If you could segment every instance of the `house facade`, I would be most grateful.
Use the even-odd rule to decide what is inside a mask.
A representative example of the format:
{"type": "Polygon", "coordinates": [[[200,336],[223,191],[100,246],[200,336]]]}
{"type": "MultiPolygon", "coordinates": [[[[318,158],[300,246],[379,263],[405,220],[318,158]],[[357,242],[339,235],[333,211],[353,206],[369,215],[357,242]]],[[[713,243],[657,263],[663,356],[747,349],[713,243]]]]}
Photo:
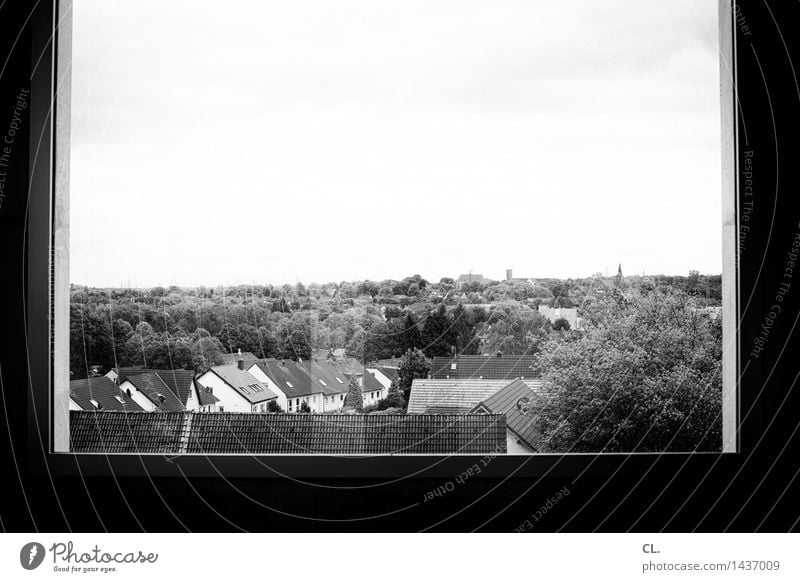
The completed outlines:
{"type": "Polygon", "coordinates": [[[278,401],[278,394],[270,388],[267,384],[262,382],[247,371],[241,369],[239,365],[229,364],[227,365],[213,366],[197,378],[198,382],[217,399],[216,406],[216,411],[223,412],[268,412],[270,401],[278,401]]]}

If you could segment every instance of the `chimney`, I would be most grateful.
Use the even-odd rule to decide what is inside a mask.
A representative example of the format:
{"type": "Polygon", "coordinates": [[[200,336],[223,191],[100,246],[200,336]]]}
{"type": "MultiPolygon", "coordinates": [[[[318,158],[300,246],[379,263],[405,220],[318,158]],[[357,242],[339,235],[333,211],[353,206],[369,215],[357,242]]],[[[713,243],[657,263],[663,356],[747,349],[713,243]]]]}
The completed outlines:
{"type": "Polygon", "coordinates": [[[238,366],[239,370],[244,370],[244,363],[240,347],[238,350],[238,366]]]}
{"type": "Polygon", "coordinates": [[[502,356],[502,352],[500,351],[498,351],[496,355],[497,358],[501,358],[502,356]]]}

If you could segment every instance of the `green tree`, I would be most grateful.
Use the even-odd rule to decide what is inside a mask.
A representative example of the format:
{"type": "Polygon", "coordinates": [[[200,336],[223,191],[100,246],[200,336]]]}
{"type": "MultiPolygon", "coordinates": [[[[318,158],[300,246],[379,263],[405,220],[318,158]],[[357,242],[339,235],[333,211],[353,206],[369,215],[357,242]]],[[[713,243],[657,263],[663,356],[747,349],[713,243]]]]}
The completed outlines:
{"type": "Polygon", "coordinates": [[[452,317],[453,334],[455,341],[456,353],[463,355],[477,355],[479,348],[479,342],[477,338],[476,330],[470,315],[460,303],[453,312],[452,317]]]}
{"type": "Polygon", "coordinates": [[[416,348],[407,351],[403,356],[400,363],[398,371],[398,386],[402,393],[405,400],[408,401],[410,394],[410,390],[414,379],[427,378],[430,370],[430,362],[422,351],[416,348]]]}
{"type": "Polygon", "coordinates": [[[624,296],[621,292],[587,306],[587,330],[571,342],[553,338],[545,344],[537,360],[547,392],[538,415],[544,448],[551,451],[616,452],[645,451],[719,451],[721,447],[721,330],[719,320],[698,311],[685,293],[669,288],[663,288],[641,295],[624,296]]]}
{"type": "Polygon", "coordinates": [[[453,330],[450,319],[447,317],[444,305],[440,305],[426,318],[421,335],[421,341],[425,355],[429,357],[442,356],[448,356],[452,354],[452,347],[454,343],[453,330]]]}
{"type": "Polygon", "coordinates": [[[357,412],[362,412],[363,408],[363,394],[356,375],[352,375],[348,384],[348,390],[343,405],[343,409],[348,410],[354,410],[357,412]]]}

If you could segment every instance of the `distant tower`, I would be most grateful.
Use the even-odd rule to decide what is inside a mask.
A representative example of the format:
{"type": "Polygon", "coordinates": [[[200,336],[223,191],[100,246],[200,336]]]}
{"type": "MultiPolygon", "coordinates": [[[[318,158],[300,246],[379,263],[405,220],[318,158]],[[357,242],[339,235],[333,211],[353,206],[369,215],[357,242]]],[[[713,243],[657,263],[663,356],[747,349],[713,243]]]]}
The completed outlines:
{"type": "Polygon", "coordinates": [[[512,269],[507,269],[506,272],[506,279],[507,281],[511,281],[513,277],[513,273],[512,269]]]}
{"type": "Polygon", "coordinates": [[[623,279],[623,275],[621,267],[621,262],[618,267],[618,271],[616,276],[615,279],[615,286],[619,288],[622,284],[623,279]]]}

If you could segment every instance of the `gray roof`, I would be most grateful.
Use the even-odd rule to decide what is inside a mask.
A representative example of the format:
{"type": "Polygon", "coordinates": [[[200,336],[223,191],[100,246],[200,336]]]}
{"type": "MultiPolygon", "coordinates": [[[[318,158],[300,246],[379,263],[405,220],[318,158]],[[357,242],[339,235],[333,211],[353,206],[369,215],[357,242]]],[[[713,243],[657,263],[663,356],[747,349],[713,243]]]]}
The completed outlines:
{"type": "Polygon", "coordinates": [[[185,409],[185,406],[158,374],[149,372],[143,374],[128,376],[125,381],[131,383],[162,411],[177,412],[185,409]]]}
{"type": "Polygon", "coordinates": [[[534,356],[530,355],[504,355],[482,356],[481,355],[448,357],[434,357],[431,364],[431,377],[435,379],[481,379],[512,380],[519,377],[527,380],[527,379],[538,376],[534,369],[534,356]]]}
{"type": "Polygon", "coordinates": [[[237,365],[230,364],[230,365],[213,366],[210,370],[251,403],[254,404],[277,398],[277,395],[265,384],[259,381],[251,374],[244,370],[240,370],[237,365]]]}
{"type": "Polygon", "coordinates": [[[415,379],[412,384],[407,413],[412,414],[425,414],[429,410],[445,409],[470,410],[479,403],[485,400],[510,383],[505,380],[449,380],[415,379]]]}
{"type": "Polygon", "coordinates": [[[115,382],[104,376],[88,378],[70,381],[70,398],[84,410],[89,411],[97,410],[90,400],[94,400],[100,405],[101,410],[118,411],[142,411],[141,407],[123,392],[115,382]]]}
{"type": "Polygon", "coordinates": [[[532,381],[517,379],[506,386],[473,408],[470,413],[505,414],[507,428],[513,432],[519,439],[532,448],[536,449],[541,438],[541,434],[536,423],[537,417],[536,413],[542,401],[542,385],[540,381],[532,381]]]}

